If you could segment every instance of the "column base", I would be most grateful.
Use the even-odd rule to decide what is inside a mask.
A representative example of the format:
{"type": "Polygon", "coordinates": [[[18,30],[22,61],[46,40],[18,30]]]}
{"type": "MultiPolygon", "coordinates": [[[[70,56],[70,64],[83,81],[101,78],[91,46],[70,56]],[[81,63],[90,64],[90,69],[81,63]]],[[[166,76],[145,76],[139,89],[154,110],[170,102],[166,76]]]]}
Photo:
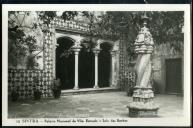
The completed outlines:
{"type": "Polygon", "coordinates": [[[110,87],[115,88],[115,85],[113,84],[111,84],[110,87]]]}
{"type": "Polygon", "coordinates": [[[93,89],[94,88],[96,89],[100,87],[98,85],[94,85],[93,89]]]}
{"type": "Polygon", "coordinates": [[[129,111],[129,117],[139,117],[137,118],[144,117],[158,117],[158,112],[159,106],[154,104],[153,102],[146,103],[140,102],[132,102],[131,104],[127,106],[129,111]]]}
{"type": "Polygon", "coordinates": [[[72,88],[75,90],[79,90],[79,88],[77,87],[72,88]]]}
{"type": "Polygon", "coordinates": [[[110,87],[114,89],[118,89],[120,88],[115,85],[111,85],[110,87]]]}

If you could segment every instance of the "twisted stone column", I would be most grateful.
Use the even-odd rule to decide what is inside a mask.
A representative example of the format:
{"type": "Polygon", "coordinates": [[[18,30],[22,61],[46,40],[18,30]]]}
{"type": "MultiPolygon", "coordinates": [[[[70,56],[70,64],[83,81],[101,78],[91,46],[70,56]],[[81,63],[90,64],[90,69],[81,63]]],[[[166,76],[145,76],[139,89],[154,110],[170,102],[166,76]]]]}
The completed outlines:
{"type": "Polygon", "coordinates": [[[147,22],[146,23],[147,18],[145,15],[143,18],[144,21],[143,26],[140,31],[135,42],[135,51],[138,56],[137,61],[135,67],[135,71],[137,75],[137,78],[136,85],[134,88],[133,97],[133,101],[132,103],[128,105],[129,111],[129,116],[132,117],[150,117],[157,116],[157,113],[158,107],[153,101],[154,94],[152,90],[151,81],[152,66],[151,63],[151,55],[153,51],[154,42],[151,34],[146,26],[147,22]]]}

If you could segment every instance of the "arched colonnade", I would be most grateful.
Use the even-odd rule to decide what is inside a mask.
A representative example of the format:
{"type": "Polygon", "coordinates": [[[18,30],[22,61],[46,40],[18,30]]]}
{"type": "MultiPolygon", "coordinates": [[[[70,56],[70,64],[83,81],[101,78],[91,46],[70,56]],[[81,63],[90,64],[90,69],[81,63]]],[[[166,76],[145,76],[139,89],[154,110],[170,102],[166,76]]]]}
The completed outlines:
{"type": "MultiPolygon", "coordinates": [[[[94,80],[93,84],[95,84],[91,87],[95,88],[99,88],[99,76],[100,74],[99,69],[100,69],[99,65],[100,57],[100,53],[102,57],[102,55],[103,45],[107,45],[110,46],[109,50],[108,50],[110,57],[110,61],[109,61],[111,64],[109,68],[110,68],[110,77],[109,86],[111,87],[115,87],[115,82],[114,84],[115,78],[115,70],[114,72],[115,66],[115,57],[118,53],[119,49],[119,40],[115,41],[109,40],[99,39],[95,39],[95,38],[91,41],[95,44],[94,46],[91,50],[93,54],[94,65],[93,68],[94,66],[93,72],[94,70],[94,80]]],[[[60,48],[60,45],[65,45],[65,42],[62,42],[58,43],[58,40],[62,38],[65,38],[71,41],[71,46],[67,47],[70,48],[73,53],[73,60],[75,60],[70,62],[75,62],[71,66],[73,65],[74,69],[75,70],[70,70],[74,72],[73,90],[74,89],[79,89],[79,67],[80,60],[79,56],[81,51],[82,48],[83,50],[83,43],[87,41],[90,38],[82,36],[70,34],[56,33],[55,42],[56,47],[55,48],[54,52],[55,61],[54,63],[56,64],[56,51],[59,46],[60,48]]],[[[55,77],[57,77],[57,74],[55,69],[55,77]]],[[[103,68],[102,70],[104,70],[103,68]]]]}

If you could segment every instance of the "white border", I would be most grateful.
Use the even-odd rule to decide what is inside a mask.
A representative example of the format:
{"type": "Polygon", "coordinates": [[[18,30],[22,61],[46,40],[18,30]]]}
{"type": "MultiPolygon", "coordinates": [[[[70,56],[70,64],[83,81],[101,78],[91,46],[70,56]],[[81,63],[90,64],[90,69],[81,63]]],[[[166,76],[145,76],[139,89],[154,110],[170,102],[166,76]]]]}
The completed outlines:
{"type": "MultiPolygon", "coordinates": [[[[38,4],[20,4],[14,5],[10,4],[8,5],[4,4],[2,7],[2,44],[3,42],[2,49],[2,105],[2,125],[6,126],[27,125],[42,125],[46,126],[53,125],[66,125],[73,126],[71,125],[78,126],[82,125],[95,126],[190,126],[190,100],[191,96],[190,79],[190,57],[191,53],[190,48],[191,48],[190,41],[190,5],[188,4],[150,4],[131,4],[133,5],[125,4],[69,4],[38,4]],[[139,119],[133,118],[123,118],[129,121],[126,123],[74,123],[63,124],[55,123],[42,123],[40,122],[35,124],[31,123],[16,124],[16,119],[7,119],[8,113],[7,107],[8,103],[7,93],[8,87],[7,81],[8,81],[8,43],[8,11],[40,11],[95,11],[185,11],[184,33],[184,90],[184,117],[170,118],[143,118],[139,119]]],[[[45,119],[37,119],[40,121],[45,119]]]]}

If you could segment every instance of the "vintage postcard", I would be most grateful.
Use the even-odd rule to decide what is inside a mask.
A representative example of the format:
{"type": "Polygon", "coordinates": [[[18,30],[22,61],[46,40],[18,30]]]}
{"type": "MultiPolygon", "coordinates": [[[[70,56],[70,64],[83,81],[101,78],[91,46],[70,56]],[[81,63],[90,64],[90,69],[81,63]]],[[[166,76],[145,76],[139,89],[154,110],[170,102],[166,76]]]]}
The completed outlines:
{"type": "Polygon", "coordinates": [[[32,5],[24,4],[20,5],[4,4],[2,10],[2,48],[3,52],[2,71],[2,124],[5,126],[37,126],[41,125],[48,126],[190,126],[191,91],[190,78],[190,58],[191,54],[190,33],[190,5],[162,4],[134,4],[132,5],[126,4],[40,4],[32,5]]]}

